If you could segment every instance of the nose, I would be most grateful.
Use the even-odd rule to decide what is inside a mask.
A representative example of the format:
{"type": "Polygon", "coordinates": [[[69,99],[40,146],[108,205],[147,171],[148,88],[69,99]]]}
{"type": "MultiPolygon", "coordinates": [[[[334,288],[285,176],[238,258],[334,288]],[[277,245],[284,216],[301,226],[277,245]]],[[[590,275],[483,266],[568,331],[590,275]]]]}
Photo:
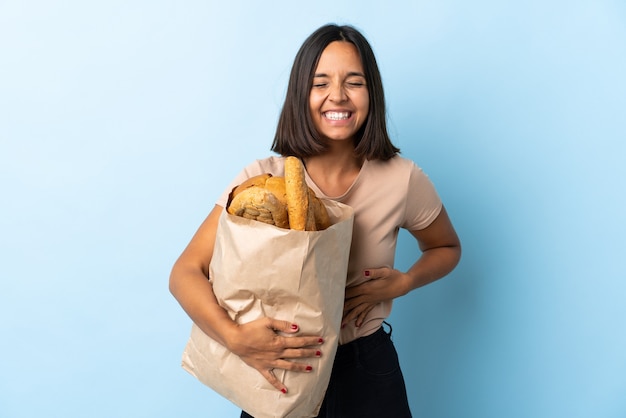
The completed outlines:
{"type": "Polygon", "coordinates": [[[341,84],[333,84],[331,87],[329,95],[329,100],[333,101],[334,102],[339,103],[344,101],[347,100],[347,96],[345,90],[341,84]]]}

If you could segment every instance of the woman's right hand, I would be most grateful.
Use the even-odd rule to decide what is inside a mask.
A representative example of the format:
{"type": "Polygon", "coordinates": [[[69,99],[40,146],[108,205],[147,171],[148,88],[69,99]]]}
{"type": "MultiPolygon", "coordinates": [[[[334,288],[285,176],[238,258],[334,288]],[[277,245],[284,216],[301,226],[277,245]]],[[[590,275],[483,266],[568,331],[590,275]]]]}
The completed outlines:
{"type": "Polygon", "coordinates": [[[290,322],[268,318],[262,318],[247,323],[238,325],[235,331],[228,340],[228,349],[241,358],[244,362],[258,371],[277,389],[286,394],[287,388],[278,380],[273,371],[275,369],[282,369],[299,372],[309,372],[313,369],[309,363],[292,361],[296,359],[313,358],[322,356],[320,346],[323,342],[323,338],[319,336],[290,336],[300,331],[298,326],[290,322]]]}

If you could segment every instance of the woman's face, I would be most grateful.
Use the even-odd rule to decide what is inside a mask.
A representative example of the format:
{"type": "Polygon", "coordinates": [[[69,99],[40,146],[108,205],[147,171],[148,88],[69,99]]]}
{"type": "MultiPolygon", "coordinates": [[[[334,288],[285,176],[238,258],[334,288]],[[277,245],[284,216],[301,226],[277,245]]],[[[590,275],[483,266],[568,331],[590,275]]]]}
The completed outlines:
{"type": "Polygon", "coordinates": [[[315,127],[322,138],[329,142],[352,140],[367,118],[369,107],[369,96],[362,64],[357,49],[352,43],[336,41],[329,44],[323,51],[314,75],[309,101],[311,116],[315,127]]]}

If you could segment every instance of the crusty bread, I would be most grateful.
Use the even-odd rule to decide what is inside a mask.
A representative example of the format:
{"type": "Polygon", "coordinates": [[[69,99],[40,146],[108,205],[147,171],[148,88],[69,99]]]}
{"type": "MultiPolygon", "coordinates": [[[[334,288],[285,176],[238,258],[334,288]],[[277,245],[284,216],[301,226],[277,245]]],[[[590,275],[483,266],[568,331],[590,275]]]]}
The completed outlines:
{"type": "Polygon", "coordinates": [[[286,157],[285,162],[285,177],[275,177],[268,173],[255,176],[248,179],[233,189],[229,197],[227,208],[228,213],[286,228],[303,231],[316,231],[325,229],[331,225],[325,205],[306,184],[303,163],[297,157],[286,157]]]}
{"type": "Polygon", "coordinates": [[[315,222],[315,229],[309,229],[312,230],[324,230],[332,225],[326,207],[321,200],[317,197],[313,191],[309,187],[309,202],[312,207],[313,218],[315,222]]]}
{"type": "Polygon", "coordinates": [[[238,186],[233,189],[230,196],[230,199],[234,198],[238,193],[250,187],[256,186],[260,187],[264,187],[268,179],[273,176],[269,173],[264,173],[250,178],[245,181],[238,186]]]}
{"type": "Polygon", "coordinates": [[[285,179],[282,177],[270,177],[266,180],[264,188],[276,196],[276,197],[286,208],[288,204],[286,193],[285,179]]]}
{"type": "Polygon", "coordinates": [[[285,169],[285,184],[288,207],[289,219],[291,229],[303,231],[307,230],[307,223],[310,229],[311,225],[309,219],[309,191],[305,180],[304,167],[301,160],[295,157],[286,157],[284,165],[285,169]]]}
{"type": "Polygon", "coordinates": [[[237,193],[233,198],[227,210],[230,214],[244,217],[245,218],[252,219],[277,226],[283,228],[289,228],[289,223],[287,210],[285,204],[281,202],[274,194],[264,188],[257,186],[251,186],[237,193]]]}

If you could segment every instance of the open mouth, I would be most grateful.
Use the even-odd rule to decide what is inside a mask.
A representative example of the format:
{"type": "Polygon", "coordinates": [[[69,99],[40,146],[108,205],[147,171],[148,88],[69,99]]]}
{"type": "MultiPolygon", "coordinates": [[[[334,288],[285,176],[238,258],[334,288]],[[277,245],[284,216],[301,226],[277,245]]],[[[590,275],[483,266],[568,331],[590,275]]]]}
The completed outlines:
{"type": "Polygon", "coordinates": [[[332,120],[344,120],[350,118],[350,117],[352,113],[350,112],[325,112],[324,115],[327,119],[332,120]]]}

